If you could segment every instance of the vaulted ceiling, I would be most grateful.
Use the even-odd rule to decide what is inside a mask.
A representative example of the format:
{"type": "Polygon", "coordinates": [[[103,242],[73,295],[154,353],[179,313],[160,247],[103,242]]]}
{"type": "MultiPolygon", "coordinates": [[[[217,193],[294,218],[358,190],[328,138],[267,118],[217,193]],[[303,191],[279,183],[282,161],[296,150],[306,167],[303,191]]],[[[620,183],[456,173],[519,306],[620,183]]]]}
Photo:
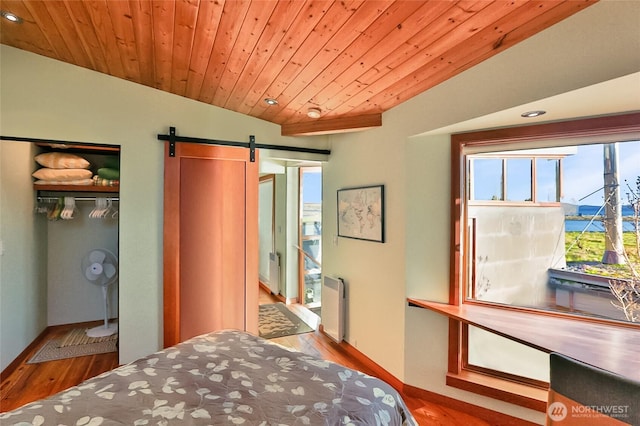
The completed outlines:
{"type": "Polygon", "coordinates": [[[279,124],[286,135],[314,134],[356,130],[380,125],[382,113],[587,7],[598,0],[543,0],[539,1],[505,0],[420,1],[328,0],[106,0],[84,1],[0,0],[0,10],[20,16],[21,23],[0,19],[0,43],[279,124]],[[320,118],[309,118],[309,108],[319,109],[320,118]],[[275,99],[278,105],[268,105],[264,99],[275,99]]]}

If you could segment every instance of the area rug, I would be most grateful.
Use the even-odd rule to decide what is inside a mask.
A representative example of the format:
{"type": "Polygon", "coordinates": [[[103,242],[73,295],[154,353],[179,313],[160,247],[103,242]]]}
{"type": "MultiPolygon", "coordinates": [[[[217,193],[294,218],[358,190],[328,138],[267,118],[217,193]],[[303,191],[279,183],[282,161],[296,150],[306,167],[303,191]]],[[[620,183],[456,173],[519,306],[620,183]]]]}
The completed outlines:
{"type": "Polygon", "coordinates": [[[299,334],[313,331],[313,329],[288,309],[284,303],[280,303],[261,305],[259,307],[259,335],[264,338],[269,339],[291,335],[299,334]]]}
{"type": "Polygon", "coordinates": [[[70,331],[62,338],[59,346],[63,347],[81,345],[104,342],[107,341],[117,340],[117,333],[109,336],[101,337],[89,337],[87,334],[87,329],[83,328],[78,328],[70,331]]]}
{"type": "Polygon", "coordinates": [[[48,340],[27,363],[32,364],[56,360],[113,352],[117,352],[117,334],[105,337],[93,338],[86,336],[85,329],[74,329],[61,338],[48,340]]]}

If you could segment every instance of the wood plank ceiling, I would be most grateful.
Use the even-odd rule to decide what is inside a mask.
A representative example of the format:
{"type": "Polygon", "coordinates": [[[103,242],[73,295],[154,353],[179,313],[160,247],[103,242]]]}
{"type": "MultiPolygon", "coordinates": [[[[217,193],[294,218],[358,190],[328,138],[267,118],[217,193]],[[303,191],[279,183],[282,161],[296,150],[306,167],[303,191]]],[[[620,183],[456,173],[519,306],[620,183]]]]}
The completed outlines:
{"type": "Polygon", "coordinates": [[[1,11],[16,13],[23,21],[18,24],[2,19],[0,30],[1,43],[168,92],[279,124],[283,134],[315,134],[354,130],[380,125],[382,113],[585,8],[598,0],[540,0],[383,1],[271,0],[106,0],[84,1],[0,0],[1,11]],[[308,118],[309,107],[321,110],[319,119],[308,118]],[[267,105],[266,98],[277,99],[278,105],[267,105]]]}

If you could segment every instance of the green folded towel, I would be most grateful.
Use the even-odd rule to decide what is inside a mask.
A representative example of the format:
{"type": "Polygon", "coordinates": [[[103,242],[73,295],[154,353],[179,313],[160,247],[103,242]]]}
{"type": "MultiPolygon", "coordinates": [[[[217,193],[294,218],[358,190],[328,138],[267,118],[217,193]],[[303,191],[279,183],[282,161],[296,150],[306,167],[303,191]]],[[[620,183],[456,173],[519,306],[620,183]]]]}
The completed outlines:
{"type": "Polygon", "coordinates": [[[109,169],[113,169],[120,170],[120,159],[121,158],[116,155],[110,155],[107,157],[105,157],[104,162],[104,167],[108,168],[109,169]]]}
{"type": "Polygon", "coordinates": [[[101,178],[111,180],[118,180],[119,178],[119,170],[111,168],[105,168],[107,167],[98,169],[98,176],[101,178]]]}
{"type": "Polygon", "coordinates": [[[104,167],[112,169],[119,170],[119,157],[117,156],[109,156],[104,159],[104,167]]]}

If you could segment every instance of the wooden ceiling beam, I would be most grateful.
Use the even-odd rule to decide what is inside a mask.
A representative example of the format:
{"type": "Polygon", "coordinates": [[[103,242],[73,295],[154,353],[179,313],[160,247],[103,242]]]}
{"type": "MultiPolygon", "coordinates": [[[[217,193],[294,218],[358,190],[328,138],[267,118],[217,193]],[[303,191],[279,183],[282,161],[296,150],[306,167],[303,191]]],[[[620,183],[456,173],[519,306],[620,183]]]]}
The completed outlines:
{"type": "Polygon", "coordinates": [[[303,136],[350,132],[366,130],[372,128],[382,126],[382,113],[372,114],[331,119],[310,121],[294,123],[286,123],[281,125],[281,135],[286,136],[303,136]]]}

